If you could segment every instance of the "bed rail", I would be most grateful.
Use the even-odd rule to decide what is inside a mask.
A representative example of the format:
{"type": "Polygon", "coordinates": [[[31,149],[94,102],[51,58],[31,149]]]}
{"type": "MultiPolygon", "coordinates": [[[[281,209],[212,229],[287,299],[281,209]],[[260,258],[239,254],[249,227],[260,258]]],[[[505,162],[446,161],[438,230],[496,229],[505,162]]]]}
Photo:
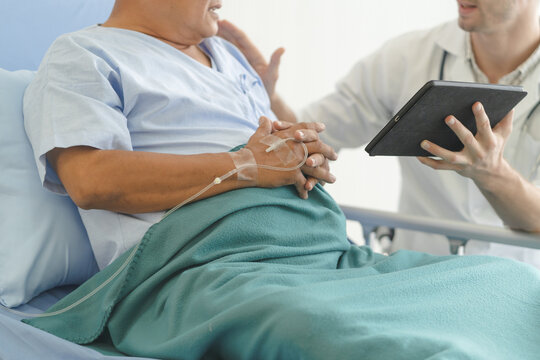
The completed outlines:
{"type": "Polygon", "coordinates": [[[439,234],[447,237],[450,245],[451,253],[456,254],[462,254],[464,246],[468,240],[472,239],[531,248],[540,249],[540,234],[533,234],[492,226],[475,224],[450,220],[436,219],[427,217],[417,216],[385,211],[368,209],[348,206],[340,206],[348,220],[358,221],[362,226],[365,240],[369,238],[369,234],[376,230],[378,227],[382,226],[439,234]]]}

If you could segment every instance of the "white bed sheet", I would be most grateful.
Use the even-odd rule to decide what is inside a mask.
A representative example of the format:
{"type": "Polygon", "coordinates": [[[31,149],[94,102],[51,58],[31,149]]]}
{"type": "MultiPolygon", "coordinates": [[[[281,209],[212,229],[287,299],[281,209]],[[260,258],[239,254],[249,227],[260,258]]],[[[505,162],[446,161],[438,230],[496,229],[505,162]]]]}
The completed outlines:
{"type": "MultiPolygon", "coordinates": [[[[21,322],[22,317],[15,315],[0,306],[0,359],[5,360],[15,360],[19,359],[32,360],[51,360],[68,359],[72,360],[105,359],[149,359],[147,358],[142,358],[118,356],[110,356],[104,355],[96,351],[70,342],[28,325],[21,322]]],[[[20,306],[14,310],[30,313],[41,313],[71,291],[74,287],[63,287],[50,290],[40,295],[32,300],[27,304],[20,306]]]]}

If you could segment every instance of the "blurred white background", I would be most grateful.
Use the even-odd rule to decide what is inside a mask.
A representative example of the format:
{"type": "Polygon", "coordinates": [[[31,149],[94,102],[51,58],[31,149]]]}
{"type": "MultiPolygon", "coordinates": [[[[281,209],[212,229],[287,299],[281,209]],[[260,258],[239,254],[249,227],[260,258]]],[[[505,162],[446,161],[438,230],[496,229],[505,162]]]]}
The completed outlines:
{"type": "MultiPolygon", "coordinates": [[[[374,51],[388,39],[408,31],[428,28],[457,17],[456,0],[337,0],[333,1],[323,0],[224,0],[219,16],[233,22],[245,30],[268,58],[276,48],[283,46],[286,50],[282,62],[277,90],[293,109],[297,110],[332,91],[336,82],[347,73],[354,63],[374,51]]],[[[338,203],[387,210],[397,210],[400,176],[398,164],[395,158],[371,158],[361,149],[341,150],[339,160],[332,165],[332,170],[338,179],[337,183],[326,187],[338,203]]]]}

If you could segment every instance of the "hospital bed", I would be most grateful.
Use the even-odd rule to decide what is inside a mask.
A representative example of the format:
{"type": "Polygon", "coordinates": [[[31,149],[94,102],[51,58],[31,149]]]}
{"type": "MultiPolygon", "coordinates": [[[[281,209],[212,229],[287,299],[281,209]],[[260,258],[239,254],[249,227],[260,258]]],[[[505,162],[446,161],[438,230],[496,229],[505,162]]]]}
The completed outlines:
{"type": "MultiPolygon", "coordinates": [[[[3,1],[0,13],[0,68],[9,71],[13,71],[21,69],[36,70],[43,55],[48,47],[57,36],[105,20],[110,10],[114,0],[44,0],[40,1],[22,0],[12,1],[3,1]]],[[[400,214],[390,212],[341,206],[348,220],[357,221],[361,224],[365,241],[368,245],[375,233],[385,236],[392,233],[391,229],[398,228],[444,235],[448,238],[451,252],[455,254],[462,254],[464,244],[470,239],[494,242],[540,249],[540,237],[533,235],[500,228],[400,214]],[[381,232],[382,228],[391,230],[381,232]]],[[[111,357],[61,339],[20,322],[21,316],[10,313],[0,307],[0,359],[68,359],[106,359],[111,357]]],[[[49,289],[45,287],[43,292],[29,301],[17,307],[20,312],[41,313],[75,288],[75,286],[57,286],[49,289]]],[[[2,209],[0,220],[0,234],[6,234],[4,229],[14,222],[16,215],[2,209]]],[[[9,190],[0,183],[0,196],[3,200],[14,194],[1,193],[9,190]]],[[[4,249],[3,257],[11,245],[6,243],[5,239],[0,237],[0,248],[4,249]]],[[[73,204],[66,210],[74,212],[73,204]]],[[[89,251],[88,245],[80,251],[89,251]]],[[[31,78],[31,73],[25,73],[27,78],[31,78]]],[[[91,263],[88,268],[96,270],[91,263]]],[[[65,209],[66,203],[59,204],[65,209]]],[[[0,276],[6,276],[1,271],[0,276]]]]}

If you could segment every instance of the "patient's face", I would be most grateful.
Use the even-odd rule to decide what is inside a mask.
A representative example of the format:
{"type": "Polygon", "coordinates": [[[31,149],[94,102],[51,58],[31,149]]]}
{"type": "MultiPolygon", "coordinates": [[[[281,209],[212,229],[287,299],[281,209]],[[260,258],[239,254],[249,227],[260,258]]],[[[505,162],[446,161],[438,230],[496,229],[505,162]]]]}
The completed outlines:
{"type": "Polygon", "coordinates": [[[459,26],[466,31],[489,33],[493,31],[502,30],[519,22],[524,20],[523,17],[534,8],[534,0],[457,0],[459,16],[459,26]]]}

